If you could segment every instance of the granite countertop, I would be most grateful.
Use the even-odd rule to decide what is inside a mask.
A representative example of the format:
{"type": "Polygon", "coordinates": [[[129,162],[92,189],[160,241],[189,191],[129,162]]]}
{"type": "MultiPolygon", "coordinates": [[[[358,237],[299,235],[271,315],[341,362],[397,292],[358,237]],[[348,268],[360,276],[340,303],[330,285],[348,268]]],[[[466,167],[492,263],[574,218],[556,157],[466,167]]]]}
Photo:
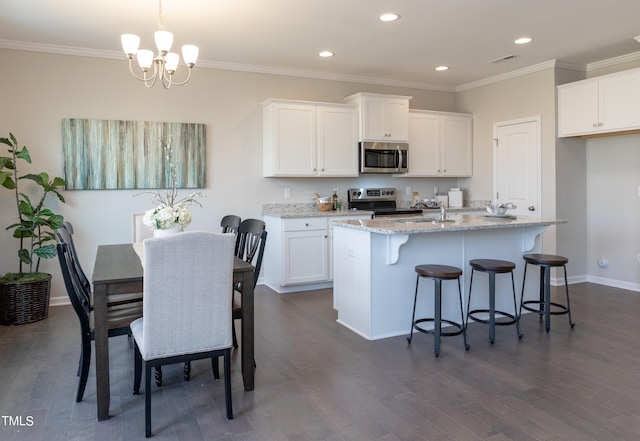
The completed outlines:
{"type": "Polygon", "coordinates": [[[352,216],[357,215],[372,216],[374,212],[370,211],[355,210],[325,211],[321,211],[316,208],[315,204],[295,203],[290,204],[263,204],[262,209],[262,214],[265,216],[270,216],[284,218],[313,217],[329,217],[352,216]]]}
{"type": "MultiPolygon", "coordinates": [[[[295,203],[289,204],[263,204],[261,213],[265,216],[270,216],[284,218],[313,217],[335,217],[361,215],[367,216],[371,216],[375,213],[373,211],[357,210],[325,211],[321,211],[316,208],[315,204],[295,203]]],[[[447,212],[453,214],[462,211],[466,212],[473,211],[484,212],[484,206],[467,206],[458,208],[448,208],[447,212]]],[[[424,209],[423,214],[430,216],[435,213],[439,213],[439,209],[424,209]]]]}
{"type": "Polygon", "coordinates": [[[431,233],[454,231],[461,231],[514,228],[532,226],[546,226],[569,223],[567,220],[555,219],[538,219],[521,216],[490,217],[481,213],[477,214],[452,214],[448,216],[449,222],[434,222],[429,219],[439,219],[439,216],[420,217],[399,219],[395,218],[360,220],[334,220],[334,226],[367,231],[380,234],[408,234],[431,233]]]}

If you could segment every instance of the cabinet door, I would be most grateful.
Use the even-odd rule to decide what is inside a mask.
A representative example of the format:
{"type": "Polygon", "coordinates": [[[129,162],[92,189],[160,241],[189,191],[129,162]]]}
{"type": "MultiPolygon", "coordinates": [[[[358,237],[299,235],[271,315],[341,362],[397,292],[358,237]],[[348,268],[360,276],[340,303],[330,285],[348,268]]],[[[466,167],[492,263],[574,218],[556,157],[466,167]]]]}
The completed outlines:
{"type": "Polygon", "coordinates": [[[439,145],[440,133],[440,118],[437,114],[423,113],[411,113],[409,117],[409,168],[408,175],[419,176],[439,176],[441,172],[440,166],[441,162],[439,145]]]}
{"type": "Polygon", "coordinates": [[[316,144],[315,121],[315,106],[306,104],[286,103],[276,103],[265,108],[264,128],[265,132],[264,141],[264,176],[316,176],[316,144]]]}
{"type": "Polygon", "coordinates": [[[282,285],[329,281],[328,230],[323,230],[299,231],[285,232],[283,237],[284,241],[283,266],[284,264],[284,278],[282,285]]]}
{"type": "Polygon", "coordinates": [[[358,177],[357,108],[342,106],[318,106],[316,110],[317,124],[317,172],[319,176],[352,177],[358,177]]]}
{"type": "Polygon", "coordinates": [[[640,128],[640,71],[634,69],[632,72],[619,74],[605,78],[599,81],[599,131],[604,132],[630,130],[640,128]]]}
{"type": "Polygon", "coordinates": [[[558,88],[558,128],[559,136],[573,136],[583,134],[597,133],[598,129],[599,118],[598,113],[598,83],[595,81],[587,81],[562,86],[558,88]]]}
{"type": "Polygon", "coordinates": [[[443,115],[441,120],[442,134],[441,156],[442,160],[442,176],[450,176],[463,177],[472,175],[472,118],[468,116],[443,115]]]}
{"type": "Polygon", "coordinates": [[[387,113],[388,141],[406,142],[409,138],[408,118],[409,112],[409,105],[408,100],[396,99],[390,99],[387,103],[387,113]]]}
{"type": "Polygon", "coordinates": [[[366,97],[363,99],[362,110],[364,113],[364,117],[362,121],[363,125],[363,138],[366,140],[373,140],[384,141],[389,140],[389,130],[387,122],[387,100],[383,98],[366,97]]]}

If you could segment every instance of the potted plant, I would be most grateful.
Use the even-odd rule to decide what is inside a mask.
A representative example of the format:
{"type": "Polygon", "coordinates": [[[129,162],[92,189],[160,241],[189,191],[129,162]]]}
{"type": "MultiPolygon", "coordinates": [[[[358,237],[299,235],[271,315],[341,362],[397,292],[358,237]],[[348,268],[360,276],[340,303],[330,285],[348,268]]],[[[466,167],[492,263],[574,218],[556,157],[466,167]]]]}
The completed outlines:
{"type": "Polygon", "coordinates": [[[47,196],[52,192],[62,202],[66,201],[58,189],[66,184],[63,178],[58,177],[50,178],[46,172],[18,175],[19,160],[29,164],[32,162],[28,149],[24,146],[20,149],[16,139],[11,132],[8,138],[0,138],[0,143],[8,145],[10,156],[0,156],[0,185],[5,188],[14,191],[17,211],[17,222],[8,226],[5,230],[13,230],[13,237],[19,240],[18,256],[19,260],[18,272],[5,274],[0,280],[0,323],[5,325],[30,323],[47,318],[50,293],[51,275],[39,272],[40,258],[52,258],[56,256],[55,237],[55,230],[61,227],[64,220],[62,216],[54,213],[44,205],[47,196]],[[39,198],[33,200],[25,193],[19,191],[19,183],[23,180],[33,181],[41,191],[39,198]]]}

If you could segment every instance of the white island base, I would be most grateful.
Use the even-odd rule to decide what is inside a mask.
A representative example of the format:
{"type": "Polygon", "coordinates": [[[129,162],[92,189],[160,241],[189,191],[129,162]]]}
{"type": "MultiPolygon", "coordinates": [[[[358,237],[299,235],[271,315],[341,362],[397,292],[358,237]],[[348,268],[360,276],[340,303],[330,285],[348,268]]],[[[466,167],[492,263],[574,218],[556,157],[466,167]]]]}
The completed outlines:
{"type": "MultiPolygon", "coordinates": [[[[483,258],[508,260],[517,264],[514,271],[516,296],[519,305],[524,264],[521,256],[536,247],[536,239],[549,225],[566,221],[528,222],[512,222],[502,228],[497,223],[480,223],[478,228],[475,218],[460,216],[455,224],[443,226],[418,225],[412,228],[398,222],[364,221],[339,222],[334,225],[333,255],[334,259],[334,307],[338,312],[338,322],[366,339],[373,340],[410,334],[416,278],[415,266],[421,264],[439,264],[455,266],[463,270],[461,281],[465,312],[471,271],[468,263],[470,259],[483,258]]],[[[442,317],[457,322],[461,321],[456,281],[445,281],[442,285],[442,317]]],[[[501,274],[496,276],[496,309],[512,313],[514,309],[510,276],[501,274]]],[[[422,279],[420,285],[416,318],[434,317],[433,280],[422,279]]],[[[488,308],[488,274],[475,272],[471,309],[488,308]]],[[[531,270],[533,280],[528,281],[524,299],[535,299],[538,294],[537,276],[531,270]]]]}

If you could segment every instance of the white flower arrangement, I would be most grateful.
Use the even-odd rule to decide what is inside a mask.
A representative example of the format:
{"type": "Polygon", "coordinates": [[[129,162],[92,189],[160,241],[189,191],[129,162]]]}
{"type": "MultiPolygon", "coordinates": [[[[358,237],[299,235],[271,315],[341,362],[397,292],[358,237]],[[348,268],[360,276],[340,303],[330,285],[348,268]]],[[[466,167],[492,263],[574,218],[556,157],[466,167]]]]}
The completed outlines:
{"type": "Polygon", "coordinates": [[[184,198],[178,199],[176,165],[173,159],[172,145],[173,138],[171,138],[168,143],[164,143],[162,139],[159,140],[163,146],[170,169],[171,188],[163,190],[158,190],[154,192],[146,192],[142,194],[152,194],[152,201],[158,204],[155,208],[146,211],[143,217],[143,223],[153,230],[164,230],[177,227],[181,230],[192,222],[192,218],[191,213],[188,207],[194,205],[202,206],[198,199],[205,197],[201,192],[193,192],[184,198]]]}

